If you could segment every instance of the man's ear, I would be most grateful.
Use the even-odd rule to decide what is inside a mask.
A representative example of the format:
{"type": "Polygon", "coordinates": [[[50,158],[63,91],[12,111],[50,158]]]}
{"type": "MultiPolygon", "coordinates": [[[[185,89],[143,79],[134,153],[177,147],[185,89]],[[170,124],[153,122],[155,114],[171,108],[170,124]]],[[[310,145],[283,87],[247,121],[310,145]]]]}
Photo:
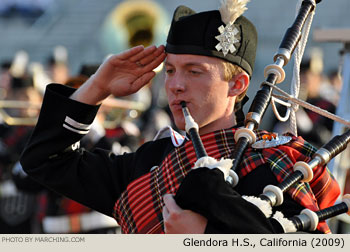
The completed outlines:
{"type": "Polygon", "coordinates": [[[250,80],[248,74],[244,72],[243,72],[234,76],[229,82],[229,91],[228,95],[231,96],[237,96],[244,92],[248,87],[250,82],[250,80]]]}

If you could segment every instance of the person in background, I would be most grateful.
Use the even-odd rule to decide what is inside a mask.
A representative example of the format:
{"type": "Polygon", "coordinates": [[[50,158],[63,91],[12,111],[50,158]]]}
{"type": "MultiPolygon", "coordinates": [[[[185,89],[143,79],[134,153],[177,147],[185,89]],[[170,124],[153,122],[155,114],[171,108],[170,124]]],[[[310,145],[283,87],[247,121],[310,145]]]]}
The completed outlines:
{"type": "Polygon", "coordinates": [[[338,69],[333,69],[329,72],[328,77],[328,81],[324,84],[321,87],[320,92],[320,96],[334,104],[336,106],[337,106],[339,101],[342,88],[342,84],[343,84],[341,75],[340,74],[338,69]]]}
{"type": "MultiPolygon", "coordinates": [[[[42,199],[42,203],[40,211],[40,227],[39,232],[48,234],[53,233],[59,234],[86,233],[120,233],[120,229],[115,221],[111,218],[95,211],[55,192],[47,189],[29,177],[23,170],[19,162],[13,170],[13,175],[17,188],[28,192],[37,193],[43,195],[42,199]]],[[[114,139],[105,136],[105,131],[103,124],[104,117],[101,110],[93,124],[89,133],[81,140],[81,147],[88,150],[92,150],[95,148],[113,149],[114,139]]],[[[98,66],[94,65],[83,65],[80,71],[79,75],[69,78],[65,84],[66,86],[78,88],[95,72],[98,66]]],[[[114,153],[118,155],[123,153],[114,153]]]]}
{"type": "MultiPolygon", "coordinates": [[[[26,123],[26,118],[34,118],[38,116],[38,110],[30,104],[41,104],[41,95],[34,87],[31,75],[26,74],[20,77],[14,77],[10,74],[10,85],[7,92],[6,100],[13,101],[18,103],[25,102],[29,104],[21,108],[1,108],[5,112],[7,116],[4,121],[0,126],[0,233],[28,233],[39,232],[39,216],[37,215],[39,208],[40,195],[33,191],[33,187],[20,188],[16,187],[16,180],[13,175],[13,169],[17,166],[20,155],[33,130],[33,126],[26,123]],[[11,118],[16,118],[16,120],[11,120],[11,118]],[[16,124],[7,124],[12,122],[16,124]]],[[[38,187],[36,184],[34,188],[38,187]]]]}
{"type": "MultiPolygon", "coordinates": [[[[333,126],[333,121],[327,118],[312,111],[305,109],[299,109],[297,113],[297,118],[298,134],[318,148],[319,148],[331,139],[332,132],[333,126]]],[[[312,67],[312,61],[307,60],[302,62],[300,70],[300,76],[301,88],[305,90],[306,99],[305,100],[309,103],[327,111],[334,114],[337,107],[330,101],[321,96],[322,73],[315,71],[312,67]]]]}
{"type": "MultiPolygon", "coordinates": [[[[311,104],[334,114],[336,110],[336,105],[330,100],[331,94],[329,94],[327,99],[325,96],[325,84],[324,78],[321,72],[316,68],[312,67],[313,60],[307,59],[302,61],[300,68],[300,96],[299,98],[311,104]]],[[[319,148],[331,139],[333,126],[333,121],[330,119],[310,110],[299,107],[296,113],[297,122],[297,129],[298,135],[302,137],[316,147],[319,148]]],[[[285,122],[275,122],[272,130],[280,134],[289,131],[289,121],[285,122]]],[[[285,107],[279,109],[283,115],[285,107]]]]}
{"type": "Polygon", "coordinates": [[[2,61],[0,72],[0,95],[1,99],[4,99],[6,97],[8,90],[10,87],[11,76],[10,72],[11,62],[9,61],[4,61],[3,63],[2,61]]]}

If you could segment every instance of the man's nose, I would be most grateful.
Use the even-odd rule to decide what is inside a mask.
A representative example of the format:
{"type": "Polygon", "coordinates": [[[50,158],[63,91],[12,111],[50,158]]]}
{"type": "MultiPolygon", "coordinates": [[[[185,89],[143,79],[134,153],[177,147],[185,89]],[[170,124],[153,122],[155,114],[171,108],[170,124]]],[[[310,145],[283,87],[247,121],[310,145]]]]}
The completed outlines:
{"type": "Polygon", "coordinates": [[[169,86],[170,90],[174,93],[180,93],[185,91],[186,83],[184,79],[181,75],[182,74],[177,74],[173,77],[169,86]]]}

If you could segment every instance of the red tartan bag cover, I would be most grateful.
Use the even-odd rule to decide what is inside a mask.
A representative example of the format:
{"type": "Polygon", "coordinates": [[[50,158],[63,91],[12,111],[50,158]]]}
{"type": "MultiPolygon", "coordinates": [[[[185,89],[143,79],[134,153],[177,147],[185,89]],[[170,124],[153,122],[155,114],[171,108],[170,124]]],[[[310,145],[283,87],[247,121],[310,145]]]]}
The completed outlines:
{"type": "MultiPolygon", "coordinates": [[[[191,141],[187,141],[186,143],[170,152],[160,165],[146,174],[130,183],[115,204],[113,215],[121,227],[124,233],[164,233],[162,213],[163,202],[162,196],[167,193],[175,194],[181,183],[193,166],[197,159],[191,141]]],[[[257,167],[265,163],[269,164],[278,181],[282,182],[287,175],[293,172],[293,166],[296,161],[310,161],[315,149],[301,138],[292,136],[292,141],[284,145],[271,148],[255,150],[249,147],[244,155],[240,171],[238,175],[242,178],[257,167]]],[[[313,180],[309,183],[299,183],[291,188],[288,192],[292,197],[296,201],[303,206],[314,211],[333,205],[340,192],[338,185],[326,167],[321,167],[315,171],[313,180]]],[[[221,130],[201,136],[202,141],[209,156],[217,159],[230,157],[235,145],[234,138],[235,128],[221,130]]],[[[320,222],[317,229],[325,233],[330,233],[329,228],[325,222],[320,222]]],[[[259,131],[257,134],[257,139],[261,139],[262,135],[267,131],[259,131]]]]}

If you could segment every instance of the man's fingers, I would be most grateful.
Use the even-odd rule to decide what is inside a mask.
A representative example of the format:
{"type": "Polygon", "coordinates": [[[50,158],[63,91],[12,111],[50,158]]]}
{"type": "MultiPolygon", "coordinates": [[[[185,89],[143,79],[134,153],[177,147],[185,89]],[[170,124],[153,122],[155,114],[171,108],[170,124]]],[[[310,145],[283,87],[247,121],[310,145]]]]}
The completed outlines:
{"type": "Polygon", "coordinates": [[[124,61],[124,60],[136,65],[129,65],[129,67],[132,67],[132,70],[140,70],[139,73],[140,75],[150,72],[162,63],[166,57],[166,53],[164,51],[164,46],[160,46],[158,49],[156,46],[151,46],[144,49],[143,46],[139,46],[130,49],[120,54],[111,56],[109,61],[114,65],[119,67],[121,63],[120,60],[124,61]]]}
{"type": "Polygon", "coordinates": [[[178,213],[182,211],[182,210],[177,204],[173,196],[174,195],[169,194],[165,194],[163,197],[163,199],[165,206],[169,212],[169,214],[174,213],[178,213]]]}
{"type": "Polygon", "coordinates": [[[162,47],[157,48],[157,50],[155,50],[152,54],[148,55],[138,61],[143,65],[146,65],[153,62],[158,57],[164,53],[164,46],[160,46],[162,47]]]}
{"type": "Polygon", "coordinates": [[[152,71],[144,74],[134,81],[133,86],[133,91],[135,92],[137,91],[149,82],[156,74],[156,73],[152,71]]]}
{"type": "Polygon", "coordinates": [[[162,212],[163,218],[165,222],[169,217],[169,212],[166,206],[164,206],[162,212]]]}
{"type": "Polygon", "coordinates": [[[150,46],[146,48],[142,51],[141,51],[129,58],[130,61],[132,62],[136,62],[141,60],[149,55],[150,55],[155,51],[157,50],[157,47],[153,45],[151,46],[150,46]]]}
{"type": "Polygon", "coordinates": [[[146,72],[151,71],[157,67],[163,62],[166,57],[166,53],[164,52],[163,52],[158,56],[151,62],[143,67],[143,70],[146,72]]]}
{"type": "Polygon", "coordinates": [[[136,55],[145,50],[143,45],[139,45],[139,46],[134,47],[127,50],[117,55],[116,56],[120,59],[124,60],[129,59],[129,58],[134,56],[135,55],[136,55]]]}

